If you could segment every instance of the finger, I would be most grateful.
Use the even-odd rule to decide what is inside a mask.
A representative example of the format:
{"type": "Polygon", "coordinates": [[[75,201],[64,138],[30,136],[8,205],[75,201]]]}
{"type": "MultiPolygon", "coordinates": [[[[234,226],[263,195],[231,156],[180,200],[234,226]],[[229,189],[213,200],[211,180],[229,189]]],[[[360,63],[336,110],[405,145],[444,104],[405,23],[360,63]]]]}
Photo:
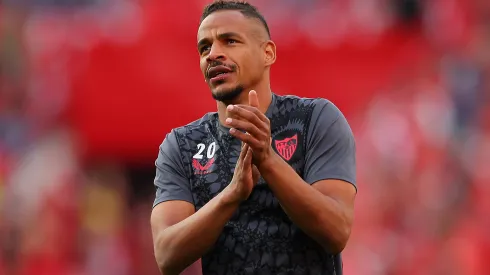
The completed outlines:
{"type": "Polygon", "coordinates": [[[228,127],[242,130],[258,139],[265,138],[267,137],[267,135],[251,122],[239,119],[226,118],[225,123],[228,127]]]}
{"type": "Polygon", "coordinates": [[[252,159],[253,153],[251,148],[249,147],[247,147],[246,153],[244,161],[244,164],[248,166],[247,167],[252,164],[252,159]]]}
{"type": "Polygon", "coordinates": [[[254,107],[259,108],[259,103],[258,96],[256,92],[257,91],[251,90],[249,93],[249,105],[254,107]]]}
{"type": "Polygon", "coordinates": [[[236,138],[247,144],[252,149],[257,149],[262,148],[261,146],[261,142],[258,140],[253,136],[249,134],[244,133],[234,128],[231,128],[230,130],[230,134],[236,138]]]}
{"type": "Polygon", "coordinates": [[[250,148],[249,144],[242,142],[242,150],[245,151],[245,154],[247,149],[248,151],[249,146],[250,148]]]}
{"type": "Polygon", "coordinates": [[[234,117],[232,118],[242,118],[254,124],[262,129],[264,129],[265,126],[263,121],[259,118],[253,110],[254,108],[249,110],[244,107],[247,105],[240,105],[242,106],[234,105],[229,105],[227,108],[228,112],[234,117]]]}
{"type": "Polygon", "coordinates": [[[267,123],[268,125],[269,121],[269,120],[266,115],[259,110],[255,107],[250,106],[241,104],[237,104],[239,105],[234,105],[236,106],[243,109],[248,111],[252,113],[263,122],[267,123]]]}
{"type": "Polygon", "coordinates": [[[232,117],[232,118],[236,117],[232,111],[232,110],[234,107],[234,106],[230,104],[230,105],[227,106],[226,111],[226,117],[232,117]]]}
{"type": "Polygon", "coordinates": [[[242,143],[242,146],[238,161],[238,163],[239,163],[244,160],[244,159],[249,148],[250,148],[248,144],[246,143],[242,143]]]}

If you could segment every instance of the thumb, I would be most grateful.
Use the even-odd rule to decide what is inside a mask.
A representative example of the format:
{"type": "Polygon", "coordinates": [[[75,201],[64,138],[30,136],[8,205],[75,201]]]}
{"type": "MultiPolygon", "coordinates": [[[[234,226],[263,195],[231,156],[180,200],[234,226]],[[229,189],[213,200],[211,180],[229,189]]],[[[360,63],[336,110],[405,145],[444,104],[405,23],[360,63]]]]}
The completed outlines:
{"type": "Polygon", "coordinates": [[[249,92],[249,104],[250,106],[258,108],[259,107],[259,103],[258,96],[256,91],[253,90],[249,92]]]}

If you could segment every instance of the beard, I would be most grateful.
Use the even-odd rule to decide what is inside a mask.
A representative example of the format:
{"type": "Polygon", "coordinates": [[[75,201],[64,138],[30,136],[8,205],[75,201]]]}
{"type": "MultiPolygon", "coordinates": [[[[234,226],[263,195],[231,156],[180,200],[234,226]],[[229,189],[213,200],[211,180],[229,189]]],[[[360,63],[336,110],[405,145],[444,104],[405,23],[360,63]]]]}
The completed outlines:
{"type": "Polygon", "coordinates": [[[244,90],[244,87],[241,85],[237,85],[236,87],[229,89],[221,91],[218,93],[212,92],[212,96],[216,101],[220,101],[226,103],[232,102],[236,100],[241,94],[244,90]]]}

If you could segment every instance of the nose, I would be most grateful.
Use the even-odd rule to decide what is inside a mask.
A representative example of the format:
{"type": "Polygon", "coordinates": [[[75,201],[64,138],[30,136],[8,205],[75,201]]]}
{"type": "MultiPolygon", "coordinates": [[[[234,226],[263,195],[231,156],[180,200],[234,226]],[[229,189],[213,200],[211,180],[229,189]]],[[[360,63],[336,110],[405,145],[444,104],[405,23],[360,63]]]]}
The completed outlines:
{"type": "Polygon", "coordinates": [[[208,56],[207,59],[208,62],[219,60],[221,61],[225,59],[225,55],[218,43],[213,43],[213,45],[212,45],[208,56]]]}

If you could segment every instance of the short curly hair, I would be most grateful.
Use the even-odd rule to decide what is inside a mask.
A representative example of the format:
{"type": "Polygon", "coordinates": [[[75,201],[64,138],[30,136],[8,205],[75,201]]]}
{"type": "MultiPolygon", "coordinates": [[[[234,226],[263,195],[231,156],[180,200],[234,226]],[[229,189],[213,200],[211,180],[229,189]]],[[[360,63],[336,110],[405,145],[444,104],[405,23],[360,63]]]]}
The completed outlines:
{"type": "Polygon", "coordinates": [[[200,24],[207,17],[213,13],[218,11],[229,10],[235,10],[241,12],[245,17],[257,19],[261,22],[265,29],[268,35],[269,40],[271,36],[269,28],[264,16],[260,13],[256,7],[244,1],[230,0],[218,0],[208,5],[204,8],[200,20],[200,24]]]}

